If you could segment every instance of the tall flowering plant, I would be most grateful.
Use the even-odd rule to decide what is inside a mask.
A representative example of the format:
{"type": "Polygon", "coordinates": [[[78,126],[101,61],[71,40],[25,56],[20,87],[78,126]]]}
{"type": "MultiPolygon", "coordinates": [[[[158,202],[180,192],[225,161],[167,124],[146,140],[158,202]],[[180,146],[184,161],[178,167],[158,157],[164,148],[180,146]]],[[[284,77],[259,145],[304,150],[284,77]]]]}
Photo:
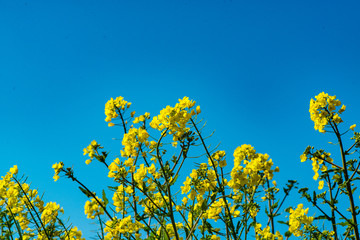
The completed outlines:
{"type": "Polygon", "coordinates": [[[18,177],[18,168],[15,164],[0,180],[0,239],[23,239],[21,240],[36,239],[40,240],[49,239],[54,239],[69,240],[84,239],[81,232],[78,228],[68,224],[60,218],[64,211],[56,202],[49,202],[45,204],[39,195],[37,189],[31,189],[29,185],[18,177]]]}
{"type": "MultiPolygon", "coordinates": [[[[75,177],[72,169],[66,169],[61,162],[54,165],[55,173],[54,180],[58,179],[61,172],[81,185],[81,189],[91,199],[85,203],[85,212],[88,218],[99,220],[102,232],[98,235],[105,239],[219,239],[223,237],[227,239],[239,239],[256,236],[258,240],[266,236],[275,239],[284,239],[278,231],[274,231],[274,218],[279,215],[280,204],[276,201],[275,196],[279,191],[273,178],[279,168],[274,166],[272,159],[266,154],[257,153],[251,145],[242,145],[234,151],[234,165],[228,174],[226,152],[215,148],[211,149],[206,143],[202,131],[203,126],[199,116],[201,112],[200,106],[196,106],[196,102],[185,97],[173,106],[167,106],[158,115],[151,118],[149,113],[137,116],[129,110],[131,103],[120,97],[109,100],[105,105],[106,121],[109,127],[121,127],[123,131],[122,146],[119,156],[109,160],[107,152],[99,152],[103,147],[95,141],[84,149],[84,155],[88,155],[87,165],[94,159],[108,167],[108,176],[116,183],[116,187],[112,187],[112,202],[109,201],[104,191],[101,197],[88,189],[75,177]],[[198,163],[186,178],[182,174],[185,161],[193,157],[201,150],[203,162],[198,163]],[[257,216],[264,202],[268,202],[267,213],[263,215],[268,218],[272,228],[267,228],[268,223],[261,225],[257,216]],[[180,178],[184,182],[179,186],[180,178]]],[[[287,193],[294,187],[295,182],[290,182],[286,189],[287,193]]]]}
{"type": "Polygon", "coordinates": [[[330,153],[322,149],[316,149],[309,145],[299,159],[303,162],[311,160],[314,173],[313,179],[318,182],[318,189],[323,191],[319,194],[314,193],[311,195],[308,188],[303,188],[298,191],[310,202],[322,213],[316,218],[327,220],[330,224],[332,229],[331,234],[333,239],[340,239],[341,235],[345,239],[359,239],[358,221],[357,217],[359,214],[359,208],[356,204],[354,194],[358,184],[360,171],[359,170],[360,163],[358,158],[360,143],[360,134],[355,131],[356,124],[351,125],[348,129],[342,130],[339,125],[344,122],[340,116],[345,111],[346,107],[335,96],[331,96],[323,92],[310,101],[310,113],[311,119],[314,123],[314,128],[322,133],[330,132],[335,135],[340,152],[340,157],[337,161],[332,158],[330,153]],[[350,139],[354,141],[350,146],[346,147],[342,136],[350,131],[354,134],[350,139]],[[348,208],[344,211],[342,206],[348,205],[348,208]]]}
{"type": "MultiPolygon", "coordinates": [[[[302,162],[311,160],[314,173],[313,179],[319,183],[317,189],[311,193],[309,188],[299,188],[299,194],[315,207],[306,207],[304,203],[298,202],[288,208],[284,208],[285,201],[293,189],[298,188],[298,183],[294,180],[289,180],[281,193],[275,180],[279,168],[275,166],[269,155],[257,152],[253,146],[244,144],[235,149],[231,158],[226,152],[208,144],[208,136],[204,136],[204,126],[201,117],[201,110],[195,101],[185,97],[173,106],[168,106],[160,111],[158,115],[151,117],[149,112],[139,115],[130,110],[132,104],[121,97],[109,100],[105,105],[105,119],[109,127],[119,127],[123,130],[122,147],[115,156],[110,156],[105,147],[94,140],[82,151],[87,157],[86,164],[94,164],[95,159],[108,170],[107,176],[115,183],[99,194],[93,191],[77,178],[73,169],[66,167],[63,162],[53,163],[54,180],[58,181],[61,176],[69,178],[78,184],[80,189],[88,198],[83,209],[88,219],[96,220],[99,224],[98,238],[106,240],[114,239],[215,240],[263,239],[280,240],[292,237],[303,239],[359,239],[357,218],[359,211],[355,197],[360,164],[355,156],[360,146],[360,134],[355,131],[356,124],[352,125],[345,131],[340,131],[340,125],[343,121],[341,115],[347,108],[335,97],[321,92],[310,104],[310,117],[314,124],[315,129],[322,133],[331,132],[335,134],[341,154],[338,160],[327,151],[309,146],[300,157],[302,162]],[[346,132],[353,132],[352,144],[346,149],[342,138],[346,132]],[[195,157],[196,163],[191,171],[184,168],[195,157]]],[[[31,190],[27,184],[16,177],[18,167],[14,166],[0,182],[0,215],[1,239],[82,239],[81,232],[75,227],[66,225],[59,217],[63,211],[58,204],[51,202],[45,205],[39,197],[36,190],[31,190]]]]}
{"type": "MultiPolygon", "coordinates": [[[[287,221],[274,221],[283,214],[282,205],[292,189],[297,188],[297,181],[289,180],[281,196],[274,177],[275,173],[279,171],[268,154],[259,153],[250,145],[244,144],[234,150],[232,167],[227,165],[227,152],[208,146],[202,132],[203,126],[200,117],[201,109],[194,101],[184,96],[174,107],[168,106],[160,111],[159,115],[152,117],[147,113],[135,117],[135,110],[128,114],[131,103],[120,97],[108,101],[105,106],[106,121],[109,127],[119,126],[123,129],[122,148],[118,157],[109,160],[108,152],[99,152],[103,147],[94,140],[83,152],[91,159],[86,160],[87,165],[94,159],[105,165],[108,170],[108,176],[117,184],[112,189],[112,203],[108,199],[104,191],[101,198],[82,184],[75,176],[72,169],[66,169],[61,162],[54,165],[55,173],[54,180],[58,179],[61,172],[81,185],[80,189],[91,199],[84,204],[87,217],[93,219],[98,218],[101,227],[99,236],[103,239],[174,239],[178,240],[199,239],[284,239],[293,236],[305,239],[338,239],[342,236],[348,239],[359,239],[357,221],[358,209],[353,202],[354,184],[357,179],[359,165],[355,159],[346,161],[345,156],[350,154],[351,149],[359,147],[359,134],[354,132],[354,143],[348,150],[344,150],[338,125],[342,122],[340,115],[345,109],[344,105],[339,109],[341,102],[334,97],[321,92],[310,104],[310,116],[314,123],[315,129],[323,133],[327,127],[331,127],[339,142],[343,167],[338,166],[326,151],[308,147],[301,157],[301,161],[312,160],[315,180],[321,179],[317,190],[322,190],[326,181],[329,190],[318,194],[314,193],[311,198],[307,188],[298,189],[302,196],[319,210],[321,214],[309,216],[309,210],[301,203],[284,210],[289,213],[287,221]],[[184,161],[199,154],[199,147],[202,152],[195,167],[186,178],[182,176],[184,161]],[[351,218],[347,217],[343,210],[337,204],[341,194],[347,195],[350,203],[351,218]],[[319,198],[330,207],[330,215],[319,204],[319,198]],[[330,229],[318,226],[319,221],[330,221],[330,229]],[[286,224],[287,228],[284,233],[279,233],[281,228],[278,223],[286,224]],[[178,181],[183,181],[179,189],[178,181]]],[[[349,128],[354,130],[355,124],[349,128]]]]}

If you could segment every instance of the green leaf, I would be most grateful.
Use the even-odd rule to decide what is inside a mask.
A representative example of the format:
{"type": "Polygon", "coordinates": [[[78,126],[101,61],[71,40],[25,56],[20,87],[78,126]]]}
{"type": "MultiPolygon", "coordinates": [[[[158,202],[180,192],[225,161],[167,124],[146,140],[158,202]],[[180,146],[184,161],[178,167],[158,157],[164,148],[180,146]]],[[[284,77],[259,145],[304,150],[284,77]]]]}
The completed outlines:
{"type": "Polygon", "coordinates": [[[107,198],[104,190],[102,190],[102,198],[104,202],[104,204],[106,207],[109,202],[109,200],[107,198]]]}
{"type": "Polygon", "coordinates": [[[337,225],[344,226],[342,227],[347,226],[350,224],[347,222],[340,222],[342,223],[337,223],[337,225]]]}
{"type": "Polygon", "coordinates": [[[327,220],[331,220],[329,218],[324,215],[319,215],[321,216],[315,217],[315,220],[319,220],[322,219],[327,220]]]}
{"type": "Polygon", "coordinates": [[[278,201],[272,205],[271,208],[274,209],[278,207],[278,201]]]}
{"type": "Polygon", "coordinates": [[[286,232],[285,233],[285,237],[289,237],[293,234],[292,233],[288,231],[286,232]]]}
{"type": "Polygon", "coordinates": [[[88,191],[80,186],[79,185],[79,189],[89,198],[91,197],[91,194],[88,192],[90,191],[88,191]]]}

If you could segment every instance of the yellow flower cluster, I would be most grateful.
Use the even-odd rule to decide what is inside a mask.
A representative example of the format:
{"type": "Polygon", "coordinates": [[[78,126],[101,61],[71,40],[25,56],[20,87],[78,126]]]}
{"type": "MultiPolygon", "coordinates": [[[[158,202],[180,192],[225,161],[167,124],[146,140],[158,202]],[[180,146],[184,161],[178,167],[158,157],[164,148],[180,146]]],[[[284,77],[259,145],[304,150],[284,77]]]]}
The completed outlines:
{"type": "Polygon", "coordinates": [[[138,116],[140,117],[135,117],[135,119],[133,121],[134,124],[136,124],[140,122],[145,122],[146,119],[150,119],[150,113],[147,112],[143,115],[138,116]]]}
{"type": "MultiPolygon", "coordinates": [[[[320,169],[320,165],[323,164],[324,160],[322,159],[325,159],[330,162],[334,161],[333,160],[330,156],[332,154],[328,153],[325,153],[321,155],[321,158],[315,156],[311,158],[312,162],[313,169],[315,174],[313,178],[315,180],[317,180],[319,176],[318,171],[320,169]]],[[[326,171],[327,169],[328,168],[324,165],[322,165],[321,170],[322,171],[326,171]]]]}
{"type": "Polygon", "coordinates": [[[256,153],[255,149],[250,145],[245,144],[235,149],[234,154],[234,166],[231,172],[231,179],[228,184],[231,188],[235,189],[239,189],[245,185],[250,186],[255,186],[261,184],[263,184],[265,179],[271,180],[273,177],[273,173],[279,171],[278,167],[271,169],[273,165],[272,159],[269,159],[269,155],[265,154],[256,153]],[[245,167],[241,165],[242,163],[245,167]]]}
{"type": "Polygon", "coordinates": [[[141,229],[145,227],[145,225],[141,223],[136,220],[133,222],[130,215],[126,217],[121,219],[114,218],[112,221],[110,220],[106,222],[104,232],[107,233],[105,236],[104,240],[108,240],[119,239],[119,234],[124,234],[128,238],[131,234],[136,233],[135,236],[137,240],[141,237],[141,233],[138,233],[141,229]]]}
{"type": "MultiPolygon", "coordinates": [[[[168,234],[170,238],[171,239],[175,239],[175,230],[173,225],[171,224],[167,224],[166,227],[166,231],[168,234]]],[[[177,231],[182,228],[184,227],[182,223],[178,222],[179,223],[175,223],[176,227],[176,229],[177,231]]],[[[161,225],[157,231],[157,233],[160,237],[162,230],[162,228],[161,225]]],[[[184,237],[179,237],[179,240],[182,240],[183,238],[184,237]]]]}
{"type": "Polygon", "coordinates": [[[130,130],[125,134],[124,135],[122,142],[124,148],[121,152],[121,156],[126,157],[134,157],[138,156],[138,152],[140,147],[140,143],[144,143],[147,146],[149,143],[147,139],[149,138],[149,134],[148,133],[145,129],[141,128],[130,128],[130,130]]]}
{"type": "MultiPolygon", "coordinates": [[[[218,166],[222,168],[226,166],[227,164],[226,160],[224,158],[226,154],[226,152],[224,151],[217,151],[213,154],[212,155],[212,160],[215,160],[214,163],[215,166],[213,167],[217,167],[218,166]]],[[[208,158],[208,162],[210,166],[213,166],[213,164],[210,158],[209,160],[208,158]]]]}
{"type": "MultiPolygon", "coordinates": [[[[91,198],[91,201],[86,201],[84,208],[85,215],[87,215],[87,218],[91,219],[95,219],[96,216],[102,215],[104,214],[104,210],[94,198],[91,198]]],[[[103,205],[103,200],[97,197],[98,201],[102,203],[103,205]]]]}
{"type": "Polygon", "coordinates": [[[216,235],[212,235],[210,239],[211,240],[220,240],[221,238],[220,237],[216,235]]]}
{"type": "Polygon", "coordinates": [[[53,170],[54,168],[55,173],[53,177],[53,178],[55,182],[60,178],[59,175],[60,171],[62,170],[64,166],[63,162],[58,162],[60,163],[56,163],[52,165],[53,170]]]}
{"type": "Polygon", "coordinates": [[[336,99],[336,96],[330,96],[326,93],[323,92],[314,97],[316,100],[311,99],[310,106],[309,110],[311,119],[314,123],[314,128],[320,132],[325,133],[323,132],[327,132],[324,130],[325,126],[331,122],[338,124],[342,122],[342,118],[338,115],[345,111],[346,107],[344,104],[337,112],[335,112],[336,108],[341,105],[340,100],[336,99]]]}
{"type": "Polygon", "coordinates": [[[42,210],[41,219],[45,225],[51,222],[52,221],[56,221],[56,217],[58,216],[58,212],[64,213],[63,209],[59,207],[61,206],[59,205],[54,202],[50,202],[46,204],[43,211],[42,210]]]}
{"type": "MultiPolygon", "coordinates": [[[[333,162],[333,160],[330,156],[332,155],[322,150],[319,150],[312,154],[311,151],[312,147],[308,147],[302,155],[300,156],[301,162],[305,162],[308,158],[312,160],[312,168],[314,172],[313,180],[317,180],[319,177],[319,172],[317,171],[321,170],[322,172],[327,171],[327,168],[323,161],[329,162],[333,162]]],[[[319,180],[319,184],[318,189],[320,190],[324,187],[324,182],[319,180]]]]}
{"type": "MultiPolygon", "coordinates": [[[[8,216],[12,214],[16,215],[15,219],[18,221],[22,229],[23,230],[27,228],[29,223],[27,219],[27,214],[24,210],[26,199],[21,197],[21,191],[20,187],[16,183],[12,181],[13,176],[17,174],[18,170],[17,166],[15,164],[10,170],[0,181],[0,206],[1,208],[5,207],[8,211],[8,216]]],[[[29,186],[23,185],[25,189],[29,186]]],[[[35,190],[35,195],[38,192],[35,190]]]]}
{"type": "Polygon", "coordinates": [[[274,234],[271,232],[270,231],[270,226],[268,226],[263,229],[261,229],[261,224],[257,223],[255,228],[256,236],[256,240],[283,240],[283,236],[281,235],[279,231],[275,231],[277,232],[274,234]]]}
{"type": "Polygon", "coordinates": [[[212,203],[206,211],[204,215],[204,218],[211,219],[215,220],[215,222],[221,217],[219,216],[222,211],[226,206],[225,202],[224,202],[223,198],[220,198],[219,200],[212,203]]]}
{"type": "Polygon", "coordinates": [[[168,196],[162,196],[160,192],[153,194],[149,193],[149,198],[146,198],[142,205],[144,208],[144,212],[148,214],[166,206],[166,204],[169,204],[169,200],[168,196]]]}
{"type": "Polygon", "coordinates": [[[120,96],[121,97],[118,97],[114,100],[112,97],[105,105],[105,114],[106,116],[105,121],[108,122],[108,126],[114,126],[114,122],[113,124],[111,121],[119,116],[118,113],[121,110],[125,110],[125,109],[130,107],[131,105],[131,103],[124,100],[124,98],[120,96]]]}
{"type": "Polygon", "coordinates": [[[130,185],[126,188],[125,189],[123,185],[120,185],[114,193],[112,200],[113,200],[113,204],[116,208],[116,212],[120,212],[120,211],[126,214],[125,209],[125,204],[129,199],[130,198],[126,196],[126,192],[128,193],[132,193],[132,189],[130,185]]]}
{"type": "Polygon", "coordinates": [[[78,230],[79,229],[75,226],[76,227],[71,228],[68,232],[65,238],[65,240],[73,240],[80,239],[84,240],[86,239],[82,238],[82,232],[78,230]]]}
{"type": "MultiPolygon", "coordinates": [[[[109,169],[108,177],[110,178],[114,178],[116,179],[120,177],[120,178],[124,178],[127,176],[128,172],[125,168],[126,167],[121,166],[121,162],[120,162],[119,158],[117,158],[109,165],[108,169],[109,169]]],[[[131,163],[132,161],[133,163],[133,159],[131,158],[130,157],[127,161],[128,162],[130,162],[129,160],[130,159],[132,160],[131,163]]],[[[135,166],[134,166],[131,168],[135,168],[135,166]]]]}
{"type": "Polygon", "coordinates": [[[298,237],[303,235],[304,230],[308,229],[312,223],[314,219],[314,217],[310,217],[306,216],[308,213],[309,208],[303,209],[303,204],[299,204],[295,210],[294,209],[290,209],[289,223],[289,230],[294,236],[298,237]]]}
{"type": "Polygon", "coordinates": [[[182,98],[184,99],[179,99],[179,103],[178,103],[173,107],[167,106],[165,109],[161,110],[159,115],[153,118],[150,124],[151,127],[160,131],[169,130],[169,134],[173,135],[173,141],[176,142],[182,135],[190,130],[187,126],[187,124],[191,117],[195,115],[200,113],[200,109],[201,108],[197,107],[195,112],[195,110],[190,108],[193,108],[196,102],[191,100],[187,97],[182,98]]]}
{"type": "MultiPolygon", "coordinates": [[[[68,229],[68,232],[64,231],[49,231],[59,224],[63,224],[59,218],[59,213],[63,213],[63,209],[55,202],[49,202],[44,207],[44,203],[40,198],[36,189],[30,189],[30,186],[26,183],[21,183],[17,180],[15,175],[18,173],[18,168],[15,164],[6,175],[0,179],[0,209],[5,210],[4,213],[6,213],[8,219],[12,219],[21,230],[21,235],[20,239],[26,240],[31,239],[56,239],[62,239],[69,240],[82,239],[82,233],[75,227],[68,229]],[[34,223],[34,221],[30,221],[29,219],[41,222],[43,227],[39,229],[34,223]],[[37,220],[33,218],[35,215],[40,217],[37,220]]],[[[61,168],[59,163],[56,169],[61,168]]]]}
{"type": "Polygon", "coordinates": [[[142,188],[143,190],[144,180],[147,174],[147,166],[146,168],[144,164],[141,164],[137,170],[134,174],[133,176],[134,180],[138,185],[138,186],[141,190],[142,188]]]}
{"type": "Polygon", "coordinates": [[[185,186],[181,186],[182,194],[187,193],[191,190],[190,194],[188,194],[188,198],[192,200],[194,200],[196,196],[198,200],[199,199],[202,199],[205,192],[209,192],[215,188],[217,184],[216,175],[215,171],[213,169],[209,169],[206,163],[201,163],[200,168],[196,170],[194,168],[193,170],[189,177],[187,177],[183,184],[185,186]]]}
{"type": "Polygon", "coordinates": [[[97,153],[97,149],[100,148],[104,148],[102,147],[94,140],[93,140],[90,145],[89,145],[85,148],[83,150],[83,155],[87,155],[91,158],[85,161],[86,164],[90,164],[91,163],[93,158],[97,153]]]}

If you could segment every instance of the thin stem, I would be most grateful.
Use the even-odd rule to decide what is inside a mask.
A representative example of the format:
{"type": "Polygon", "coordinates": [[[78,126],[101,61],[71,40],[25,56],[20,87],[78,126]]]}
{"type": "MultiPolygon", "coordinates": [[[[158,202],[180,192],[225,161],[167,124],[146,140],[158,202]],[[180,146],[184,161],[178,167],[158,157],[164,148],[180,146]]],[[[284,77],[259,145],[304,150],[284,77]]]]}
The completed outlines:
{"type": "Polygon", "coordinates": [[[329,161],[324,158],[325,159],[321,159],[324,161],[332,165],[333,166],[337,167],[339,169],[343,170],[343,167],[340,166],[333,163],[329,161]]]}
{"type": "MultiPolygon", "coordinates": [[[[270,218],[271,226],[272,234],[274,234],[275,233],[274,228],[274,221],[273,217],[274,218],[272,205],[270,197],[269,197],[268,201],[268,205],[270,213],[270,217],[268,218],[270,218]]],[[[267,179],[266,178],[267,182],[267,186],[269,190],[270,187],[269,180],[267,179]]],[[[272,199],[274,197],[272,192],[271,195],[272,199]]]]}
{"type": "Polygon", "coordinates": [[[333,128],[338,139],[339,144],[340,146],[341,156],[343,167],[344,176],[346,184],[346,187],[348,194],[350,202],[350,208],[352,216],[353,223],[352,224],[354,228],[354,231],[356,240],[358,240],[360,239],[357,221],[356,217],[356,213],[354,201],[352,192],[351,183],[350,183],[348,174],[347,169],[347,165],[341,137],[337,126],[335,122],[333,125],[331,121],[330,124],[333,128]]]}
{"type": "MultiPolygon", "coordinates": [[[[9,211],[11,215],[11,217],[12,217],[14,221],[19,234],[20,238],[22,238],[21,229],[21,227],[20,227],[18,222],[15,218],[14,214],[11,210],[11,207],[9,207],[9,211]]],[[[9,205],[5,200],[6,205],[10,206],[9,205]]],[[[12,232],[10,227],[12,226],[9,227],[10,232],[12,232]]],[[[38,228],[38,233],[39,231],[39,226],[38,228]]],[[[7,223],[9,224],[8,221],[7,223]]]]}
{"type": "Polygon", "coordinates": [[[349,155],[348,154],[351,150],[357,143],[356,140],[355,142],[349,149],[345,151],[345,155],[349,155]]]}
{"type": "Polygon", "coordinates": [[[97,216],[99,221],[101,232],[101,234],[102,238],[100,239],[104,239],[104,230],[102,222],[100,216],[99,215],[97,216]]]}
{"type": "MultiPolygon", "coordinates": [[[[47,232],[43,222],[41,219],[41,218],[33,205],[27,195],[19,181],[15,178],[13,176],[13,178],[16,182],[24,194],[24,196],[25,196],[28,203],[31,207],[32,209],[35,213],[40,222],[42,227],[44,230],[46,236],[49,240],[51,239],[47,232]]],[[[30,209],[29,210],[29,211],[32,216],[30,209]]],[[[33,216],[34,221],[36,222],[36,221],[33,216]]],[[[38,226],[37,223],[36,225],[38,226]]]]}
{"type": "MultiPolygon", "coordinates": [[[[6,213],[5,216],[4,215],[6,222],[6,224],[9,230],[11,240],[13,240],[13,234],[11,228],[10,221],[9,223],[10,219],[7,218],[6,213]]],[[[20,231],[19,230],[18,228],[20,240],[22,237],[22,235],[20,231]]],[[[0,230],[3,230],[3,226],[2,229],[0,230]]],[[[10,210],[11,214],[12,214],[12,213],[10,210]]],[[[17,222],[16,224],[18,224],[17,222]]]]}
{"type": "MultiPolygon", "coordinates": [[[[331,207],[331,212],[332,216],[331,219],[333,230],[335,234],[334,233],[335,237],[335,240],[336,240],[338,239],[337,230],[335,216],[335,214],[334,207],[330,205],[331,207]]],[[[327,181],[329,189],[329,193],[331,202],[334,203],[334,199],[332,195],[331,181],[330,180],[329,174],[327,174],[327,181]]]]}
{"type": "Polygon", "coordinates": [[[83,184],[75,177],[73,175],[71,172],[67,172],[67,171],[63,169],[61,170],[65,172],[65,173],[69,173],[68,177],[72,179],[72,180],[76,182],[87,191],[88,194],[91,195],[104,211],[110,219],[112,222],[113,220],[113,219],[109,213],[104,205],[99,200],[96,195],[92,192],[83,184]]]}
{"type": "Polygon", "coordinates": [[[125,121],[124,120],[120,109],[119,108],[115,108],[117,109],[122,122],[122,124],[124,131],[125,135],[127,133],[125,121]]]}
{"type": "MultiPolygon", "coordinates": [[[[278,214],[276,213],[278,212],[285,201],[285,200],[289,194],[290,190],[290,188],[288,192],[285,192],[285,195],[282,201],[275,212],[274,215],[278,214]]],[[[268,223],[269,225],[269,222],[268,223]]]]}
{"type": "Polygon", "coordinates": [[[360,166],[360,162],[359,162],[356,168],[350,178],[349,177],[350,181],[351,181],[355,174],[356,173],[358,173],[358,170],[360,166]]]}
{"type": "Polygon", "coordinates": [[[234,227],[232,218],[231,213],[229,207],[227,203],[227,200],[225,196],[226,195],[225,192],[224,188],[220,183],[221,183],[217,172],[215,166],[214,161],[211,156],[207,148],[203,138],[196,125],[192,118],[190,118],[190,120],[196,131],[199,137],[206,152],[208,157],[211,161],[215,171],[216,175],[217,181],[219,184],[219,187],[221,192],[223,196],[223,199],[225,203],[225,208],[230,220],[230,226],[231,230],[234,240],[238,239],[237,238],[235,231],[235,227],[234,227]]]}

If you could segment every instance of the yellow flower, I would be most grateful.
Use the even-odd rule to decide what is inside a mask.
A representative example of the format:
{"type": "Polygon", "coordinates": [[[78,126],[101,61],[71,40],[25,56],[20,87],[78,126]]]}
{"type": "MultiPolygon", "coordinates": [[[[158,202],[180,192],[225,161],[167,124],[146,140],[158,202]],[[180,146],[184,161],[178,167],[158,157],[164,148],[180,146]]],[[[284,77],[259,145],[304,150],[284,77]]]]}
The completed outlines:
{"type": "Polygon", "coordinates": [[[341,105],[340,101],[336,99],[336,96],[330,96],[326,93],[323,92],[316,96],[315,97],[316,100],[311,99],[310,103],[310,107],[309,110],[311,119],[314,123],[314,129],[319,131],[320,132],[324,133],[325,132],[324,127],[329,124],[329,120],[337,124],[341,123],[342,121],[341,117],[338,115],[345,111],[346,106],[344,104],[338,111],[338,113],[335,112],[336,108],[337,107],[341,105]]]}
{"type": "Polygon", "coordinates": [[[50,202],[48,203],[47,203],[41,215],[41,219],[45,225],[52,221],[55,222],[56,220],[57,215],[58,217],[58,211],[63,212],[62,208],[61,210],[59,205],[54,202],[50,202]]]}
{"type": "Polygon", "coordinates": [[[356,124],[354,124],[350,126],[350,128],[353,132],[354,130],[354,129],[356,126],[356,124]]]}
{"type": "MultiPolygon", "coordinates": [[[[123,97],[118,97],[114,100],[112,97],[105,105],[105,114],[106,116],[105,121],[107,122],[111,122],[111,120],[116,118],[120,115],[117,114],[121,111],[119,110],[125,110],[125,108],[129,108],[131,105],[131,103],[124,100],[123,97]]],[[[111,126],[110,124],[109,126],[111,126]]]]}
{"type": "Polygon", "coordinates": [[[191,108],[195,105],[195,101],[189,100],[188,96],[183,98],[184,99],[179,99],[179,103],[178,103],[173,107],[168,106],[160,111],[159,115],[154,117],[150,123],[151,127],[160,131],[167,129],[169,134],[173,135],[173,141],[175,142],[187,132],[190,130],[188,123],[192,116],[196,114],[193,108],[191,111],[191,108]]]}
{"type": "Polygon", "coordinates": [[[301,162],[305,162],[307,159],[307,158],[306,154],[303,154],[300,156],[301,162]]]}
{"type": "Polygon", "coordinates": [[[270,230],[270,226],[265,227],[262,231],[261,228],[261,224],[256,224],[255,230],[256,234],[256,240],[265,239],[269,239],[273,240],[277,239],[278,240],[283,240],[283,236],[277,231],[274,235],[270,230]]]}
{"type": "Polygon", "coordinates": [[[202,113],[201,112],[200,106],[197,106],[196,109],[196,113],[198,114],[202,113]]]}
{"type": "Polygon", "coordinates": [[[319,190],[323,189],[324,185],[324,181],[320,180],[322,181],[319,181],[319,185],[318,188],[319,190]]]}
{"type": "Polygon", "coordinates": [[[131,167],[133,165],[134,161],[134,159],[132,158],[128,158],[125,162],[124,160],[124,165],[128,167],[131,167]]]}
{"type": "Polygon", "coordinates": [[[92,158],[97,155],[97,149],[101,149],[104,148],[99,145],[101,144],[98,144],[94,139],[87,147],[83,149],[83,155],[87,155],[91,158],[87,160],[86,159],[86,164],[92,163],[91,162],[92,158]]]}
{"type": "Polygon", "coordinates": [[[235,149],[234,154],[234,166],[231,172],[231,179],[228,184],[228,186],[234,189],[238,189],[246,185],[249,187],[253,187],[264,183],[266,179],[271,180],[275,172],[279,171],[279,168],[272,169],[273,165],[272,159],[270,159],[268,154],[264,154],[256,153],[255,149],[250,145],[245,144],[235,149]]]}
{"type": "Polygon", "coordinates": [[[64,165],[62,162],[58,162],[60,163],[56,163],[52,165],[53,170],[54,168],[55,174],[53,177],[55,182],[59,179],[59,176],[58,175],[62,169],[64,165]]]}
{"type": "Polygon", "coordinates": [[[53,178],[55,182],[60,178],[58,175],[54,175],[53,178]]]}
{"type": "Polygon", "coordinates": [[[298,237],[303,235],[303,230],[308,228],[310,226],[314,219],[313,217],[307,217],[306,214],[307,214],[309,209],[303,209],[303,204],[299,204],[295,210],[294,209],[290,209],[289,223],[289,230],[294,236],[298,237]],[[302,227],[303,224],[303,229],[302,227]]]}
{"type": "Polygon", "coordinates": [[[14,175],[15,173],[15,176],[18,172],[18,168],[17,165],[15,165],[11,168],[10,169],[10,173],[14,175]]]}
{"type": "Polygon", "coordinates": [[[333,122],[337,123],[338,124],[342,122],[343,122],[343,121],[339,115],[337,114],[336,113],[333,117],[333,122]]]}
{"type": "Polygon", "coordinates": [[[191,188],[190,186],[191,180],[191,178],[187,177],[185,182],[184,183],[183,182],[184,186],[181,186],[182,194],[186,193],[185,194],[189,192],[191,188]]]}
{"type": "Polygon", "coordinates": [[[213,240],[220,240],[220,237],[216,235],[212,235],[210,239],[213,240]]]}
{"type": "Polygon", "coordinates": [[[338,110],[340,111],[338,111],[340,114],[345,111],[346,107],[345,105],[342,105],[341,109],[338,110]]]}
{"type": "Polygon", "coordinates": [[[227,164],[226,160],[222,160],[220,161],[219,162],[219,166],[222,168],[226,166],[227,164]]]}
{"type": "MultiPolygon", "coordinates": [[[[98,203],[94,198],[91,198],[91,201],[87,201],[85,204],[84,209],[84,211],[87,216],[87,218],[94,219],[96,216],[104,214],[104,210],[98,203]]],[[[96,197],[98,201],[102,204],[104,204],[103,203],[102,199],[96,197]]]]}
{"type": "Polygon", "coordinates": [[[206,169],[207,168],[207,164],[205,163],[201,163],[200,165],[200,169],[206,169]]]}

